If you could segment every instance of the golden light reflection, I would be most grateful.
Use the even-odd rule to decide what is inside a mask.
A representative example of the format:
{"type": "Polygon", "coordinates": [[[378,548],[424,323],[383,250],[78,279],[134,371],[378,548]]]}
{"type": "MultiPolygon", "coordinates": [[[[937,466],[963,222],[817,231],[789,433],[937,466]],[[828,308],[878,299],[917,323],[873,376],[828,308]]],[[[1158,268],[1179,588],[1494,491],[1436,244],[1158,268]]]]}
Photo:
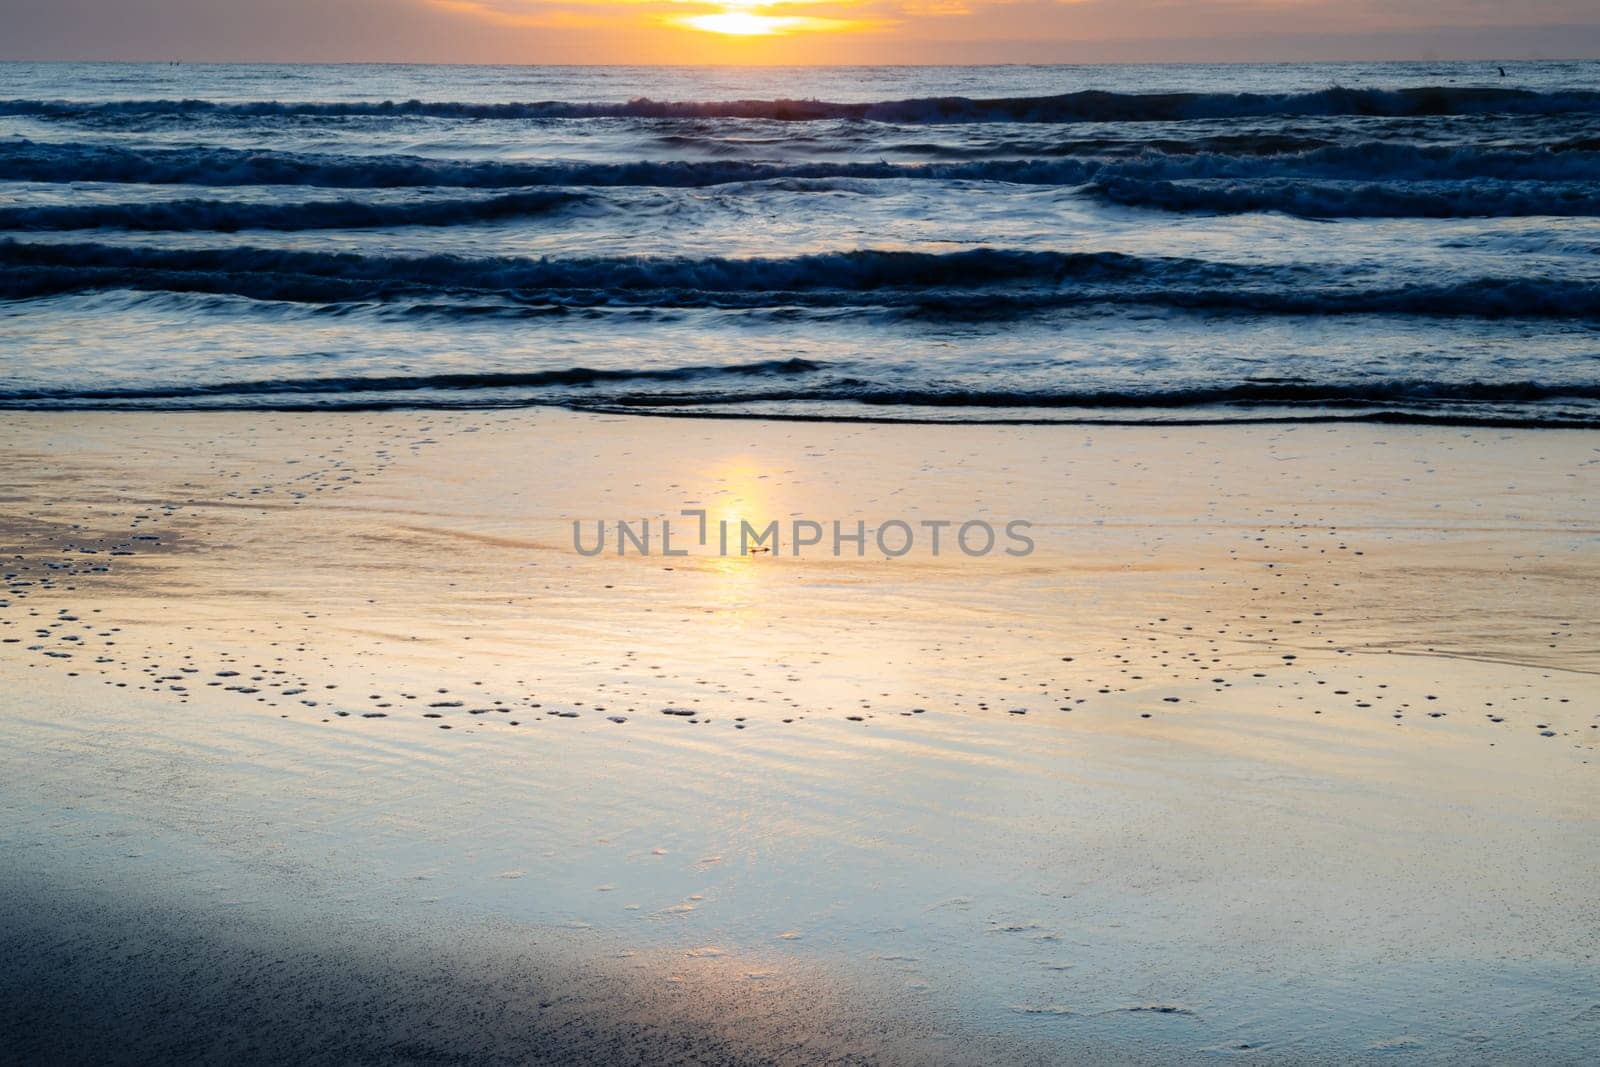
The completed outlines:
{"type": "Polygon", "coordinates": [[[762,594],[770,569],[762,564],[772,560],[774,553],[745,554],[740,551],[741,524],[748,522],[758,532],[768,523],[784,514],[768,480],[768,467],[750,456],[733,455],[706,472],[702,483],[716,487],[711,499],[700,505],[707,509],[708,537],[707,565],[717,581],[709,588],[710,604],[728,625],[740,630],[761,615],[762,594]],[[727,555],[719,554],[719,544],[725,528],[728,544],[727,555]]]}
{"type": "Polygon", "coordinates": [[[779,515],[775,510],[775,502],[767,481],[768,473],[761,463],[748,456],[732,456],[708,473],[706,483],[717,487],[708,509],[707,519],[711,532],[711,539],[715,544],[722,522],[727,524],[730,540],[736,547],[742,523],[747,522],[759,530],[779,515]]]}

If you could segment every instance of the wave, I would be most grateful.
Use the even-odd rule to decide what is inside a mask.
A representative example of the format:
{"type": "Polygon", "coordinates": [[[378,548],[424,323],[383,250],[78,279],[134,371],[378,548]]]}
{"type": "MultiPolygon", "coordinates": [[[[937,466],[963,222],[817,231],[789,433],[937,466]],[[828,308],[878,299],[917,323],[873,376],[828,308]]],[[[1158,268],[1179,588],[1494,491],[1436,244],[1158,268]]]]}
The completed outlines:
{"type": "Polygon", "coordinates": [[[948,253],[865,250],[770,258],[680,257],[471,258],[449,255],[410,257],[250,248],[164,249],[81,243],[30,243],[0,240],[0,299],[24,299],[62,293],[113,289],[238,295],[255,299],[324,304],[386,301],[426,294],[492,296],[512,304],[578,307],[739,308],[876,308],[961,316],[1007,315],[1074,305],[1151,305],[1185,309],[1287,314],[1371,313],[1483,317],[1600,317],[1600,283],[1571,278],[1482,277],[1394,286],[1363,286],[1308,266],[1230,264],[1185,258],[980,248],[948,253]]]}
{"type": "Polygon", "coordinates": [[[622,369],[569,368],[522,372],[355,376],[119,387],[71,386],[0,389],[0,410],[326,410],[457,409],[556,406],[585,411],[713,418],[742,417],[835,421],[949,422],[1080,422],[1182,424],[1265,422],[1367,421],[1477,426],[1600,427],[1600,382],[1572,383],[1394,380],[1326,382],[1266,380],[1195,386],[1159,384],[1124,389],[1022,389],[892,385],[833,374],[830,365],[798,358],[731,365],[622,369]],[[672,392],[638,391],[639,384],[673,383],[672,392]],[[777,378],[799,383],[776,388],[763,384],[777,378]]]}
{"type": "Polygon", "coordinates": [[[1176,93],[1144,94],[1086,91],[1047,96],[985,99],[956,96],[853,103],[797,99],[670,102],[640,98],[621,103],[543,102],[509,103],[425,102],[421,100],[368,102],[222,102],[203,100],[132,100],[90,103],[56,100],[15,99],[0,101],[0,115],[69,120],[164,116],[258,119],[272,117],[417,117],[482,120],[593,119],[597,118],[770,120],[788,122],[840,120],[908,124],[995,122],[1034,123],[1171,121],[1277,116],[1335,116],[1422,117],[1495,114],[1527,115],[1600,112],[1600,91],[1574,90],[1551,92],[1489,87],[1428,87],[1393,89],[1332,88],[1298,93],[1176,93]]]}
{"type": "Polygon", "coordinates": [[[0,389],[0,405],[47,401],[129,401],[202,399],[218,397],[250,397],[316,393],[341,394],[383,392],[500,390],[590,386],[605,383],[652,382],[685,382],[695,380],[799,375],[821,369],[824,364],[799,358],[742,364],[636,369],[600,369],[581,367],[522,372],[471,372],[419,375],[354,376],[243,381],[179,385],[108,387],[32,387],[0,389]]]}
{"type": "MultiPolygon", "coordinates": [[[[1468,408],[1431,411],[1375,405],[1372,409],[1347,412],[1324,409],[1198,407],[1186,410],[1156,409],[1148,412],[1088,409],[1073,413],[1036,409],[1020,413],[930,412],[913,408],[858,411],[827,411],[753,405],[734,408],[639,408],[592,403],[561,405],[592,414],[726,420],[749,420],[816,423],[943,425],[1027,425],[1205,427],[1223,425],[1309,425],[1335,423],[1468,428],[1600,430],[1600,411],[1468,408]]],[[[314,407],[287,407],[274,410],[385,410],[415,406],[400,404],[344,404],[314,407]]],[[[535,406],[527,403],[440,405],[458,408],[535,406]]]]}
{"type": "Polygon", "coordinates": [[[1085,390],[1077,389],[979,389],[956,387],[906,386],[848,380],[811,387],[718,394],[629,394],[612,399],[610,403],[630,407],[661,407],[769,402],[851,402],[875,406],[1029,408],[1177,408],[1203,406],[1313,406],[1327,408],[1368,407],[1385,404],[1445,405],[1462,404],[1530,404],[1556,400],[1600,401],[1600,382],[1569,383],[1396,380],[1313,382],[1294,380],[1247,381],[1216,385],[1085,390]]]}
{"type": "Polygon", "coordinates": [[[760,259],[666,257],[468,258],[450,255],[408,257],[249,248],[167,249],[87,243],[31,243],[0,241],[0,297],[16,298],[72,289],[104,287],[178,289],[254,296],[261,292],[321,287],[307,298],[321,302],[357,291],[375,299],[396,292],[458,291],[491,292],[553,300],[566,293],[574,301],[704,302],[715,295],[759,297],[835,293],[842,302],[860,302],[863,294],[888,289],[986,288],[1010,283],[1033,284],[1127,278],[1150,270],[1185,271],[1197,277],[1214,271],[1210,265],[1194,260],[1153,260],[1113,253],[1068,253],[981,249],[942,254],[870,250],[760,259]]]}
{"type": "MultiPolygon", "coordinates": [[[[1197,134],[1186,137],[1152,137],[1140,131],[1121,137],[954,139],[943,141],[912,140],[872,142],[870,150],[901,156],[958,160],[1087,157],[1113,159],[1155,154],[1172,155],[1218,154],[1244,156],[1276,156],[1337,147],[1341,142],[1335,138],[1302,134],[1256,132],[1233,134],[1197,134]]],[[[748,139],[733,140],[719,135],[681,135],[659,138],[665,142],[713,150],[748,143],[748,139]]],[[[848,150],[851,146],[841,143],[837,150],[848,150]]],[[[1598,142],[1591,150],[1600,150],[1598,142]]]]}
{"type": "Polygon", "coordinates": [[[1086,191],[1107,203],[1180,212],[1227,214],[1273,211],[1309,218],[1462,218],[1467,217],[1600,216],[1600,182],[1506,182],[1490,180],[1458,183],[1332,182],[1299,179],[1150,181],[1116,178],[1091,184],[1086,191]]]}
{"type": "Polygon", "coordinates": [[[539,190],[489,197],[384,204],[350,200],[297,203],[270,203],[190,199],[161,202],[0,207],[0,231],[55,231],[85,229],[234,232],[241,230],[289,231],[424,226],[434,227],[550,215],[586,202],[591,198],[579,192],[539,190]]]}
{"type": "MultiPolygon", "coordinates": [[[[441,159],[403,155],[367,156],[249,150],[215,147],[136,149],[114,145],[34,142],[19,138],[0,141],[0,180],[43,182],[94,182],[136,184],[183,184],[224,187],[265,185],[352,188],[454,187],[491,189],[578,186],[611,187],[650,186],[685,188],[791,178],[828,178],[959,177],[964,169],[980,175],[984,167],[949,167],[922,175],[915,166],[880,163],[830,163],[789,164],[736,161],[528,162],[441,159]]],[[[1025,162],[998,167],[994,173],[1025,174],[1031,165],[1025,162]]]]}
{"type": "Polygon", "coordinates": [[[1502,180],[1593,181],[1600,168],[1600,151],[1494,151],[1451,146],[1369,142],[1277,154],[1171,153],[1148,151],[1136,157],[991,160],[942,163],[837,162],[769,163],[748,161],[522,162],[260,151],[214,147],[138,149],[114,145],[37,142],[16,138],[0,142],[0,180],[42,182],[95,182],[215,186],[294,185],[339,188],[449,187],[494,189],[548,187],[653,187],[696,188],[730,183],[806,179],[883,179],[995,181],[1037,185],[1073,185],[1119,177],[1147,179],[1303,177],[1328,179],[1443,180],[1490,178],[1502,180]]]}

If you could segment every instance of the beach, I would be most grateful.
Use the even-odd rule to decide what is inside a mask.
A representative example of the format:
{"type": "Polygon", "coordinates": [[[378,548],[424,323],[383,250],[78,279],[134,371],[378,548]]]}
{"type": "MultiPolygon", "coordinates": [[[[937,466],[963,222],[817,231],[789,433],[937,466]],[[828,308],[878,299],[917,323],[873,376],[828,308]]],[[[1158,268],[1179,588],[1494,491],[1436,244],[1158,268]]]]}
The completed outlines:
{"type": "Polygon", "coordinates": [[[7,1047],[21,1059],[439,1062],[1179,1062],[1583,1062],[1596,1043],[1596,799],[1600,449],[1591,431],[1347,424],[1190,426],[901,425],[625,417],[532,408],[509,411],[10,413],[0,425],[0,750],[7,1047]],[[663,555],[659,523],[690,511],[782,531],[772,552],[686,540],[687,555],[663,555]],[[930,551],[924,522],[1028,523],[1029,553],[930,551]],[[794,554],[794,521],[875,529],[898,519],[920,536],[892,559],[874,541],[794,554]],[[655,520],[653,551],[581,553],[597,521],[655,520]]]}
{"type": "MultiPolygon", "coordinates": [[[[1033,7],[858,10],[862,24],[762,5],[531,12],[521,2],[384,4],[384,23],[431,42],[408,62],[385,63],[326,3],[270,13],[274,31],[321,42],[295,62],[205,62],[235,47],[125,62],[142,14],[87,18],[62,41],[113,32],[118,44],[57,63],[43,10],[21,20],[0,64],[0,954],[0,1061],[25,1063],[606,1064],[1588,1064],[1599,1046],[1600,376],[1600,60],[1364,49],[1346,63],[1315,5],[1259,13],[1261,28],[1307,19],[1305,49],[1254,37],[1262,62],[1034,64],[1033,7]],[[617,38],[603,66],[459,63],[469,23],[498,42],[617,38]],[[969,32],[1028,22],[1030,41],[936,66],[969,32]],[[867,65],[790,65],[811,33],[867,65]]],[[[272,52],[217,2],[195,28],[272,52]]],[[[1065,5],[1054,33],[1122,16],[1125,5],[1065,5]]],[[[1143,11],[1163,34],[1239,12],[1143,11]]]]}

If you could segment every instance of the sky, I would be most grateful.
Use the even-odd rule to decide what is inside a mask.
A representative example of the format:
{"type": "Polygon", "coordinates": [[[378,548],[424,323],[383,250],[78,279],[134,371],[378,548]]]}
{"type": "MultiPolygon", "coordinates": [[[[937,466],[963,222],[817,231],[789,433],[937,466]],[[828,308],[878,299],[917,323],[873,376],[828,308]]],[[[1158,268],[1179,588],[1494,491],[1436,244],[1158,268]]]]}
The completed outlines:
{"type": "Polygon", "coordinates": [[[253,0],[0,0],[0,59],[244,61],[352,61],[510,63],[946,63],[1600,58],[1600,4],[1593,0],[903,0],[253,0]]]}

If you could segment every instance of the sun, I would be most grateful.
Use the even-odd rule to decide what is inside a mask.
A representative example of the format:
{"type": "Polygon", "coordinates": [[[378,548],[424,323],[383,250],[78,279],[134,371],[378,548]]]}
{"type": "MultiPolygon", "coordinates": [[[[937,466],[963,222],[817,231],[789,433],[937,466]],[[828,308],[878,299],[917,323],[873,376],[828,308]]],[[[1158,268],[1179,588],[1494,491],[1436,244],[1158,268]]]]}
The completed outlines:
{"type": "Polygon", "coordinates": [[[787,0],[725,0],[714,5],[723,10],[706,14],[672,17],[669,21],[690,29],[728,36],[745,37],[775,36],[799,32],[836,31],[866,28],[867,24],[856,20],[828,18],[799,15],[772,15],[760,13],[760,9],[774,6],[787,0]]]}
{"type": "Polygon", "coordinates": [[[736,36],[760,36],[783,32],[793,20],[788,18],[760,15],[744,11],[728,11],[721,13],[687,17],[682,20],[684,24],[703,31],[736,36]]]}

